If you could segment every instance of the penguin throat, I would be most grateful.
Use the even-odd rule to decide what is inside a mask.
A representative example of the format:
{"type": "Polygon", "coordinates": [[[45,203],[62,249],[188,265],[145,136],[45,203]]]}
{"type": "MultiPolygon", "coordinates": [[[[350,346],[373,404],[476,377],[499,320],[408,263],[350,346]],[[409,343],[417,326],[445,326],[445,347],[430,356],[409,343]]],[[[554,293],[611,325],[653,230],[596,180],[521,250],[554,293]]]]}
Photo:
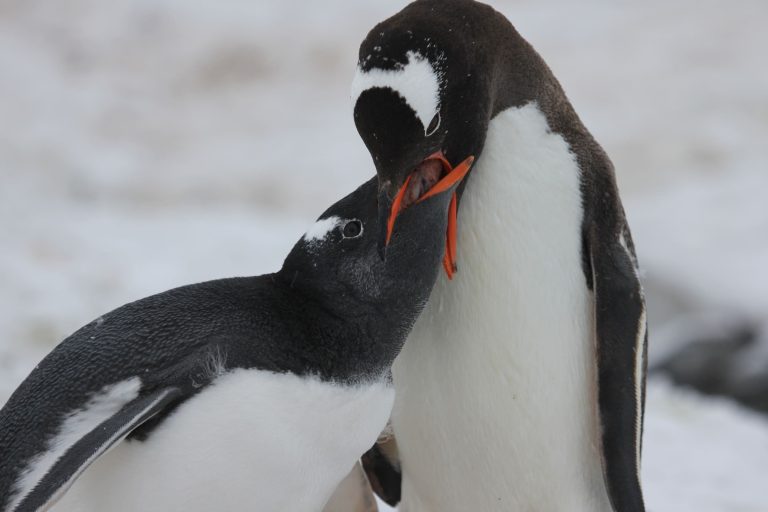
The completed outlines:
{"type": "MultiPolygon", "coordinates": [[[[474,157],[470,156],[454,168],[440,151],[429,156],[411,172],[398,192],[393,202],[387,225],[387,244],[391,236],[396,219],[400,212],[412,205],[449,189],[465,177],[472,165],[474,157]]],[[[454,274],[457,270],[456,259],[457,211],[457,197],[455,191],[451,198],[448,215],[448,223],[446,235],[446,247],[443,262],[443,266],[448,278],[452,279],[454,274]]]]}

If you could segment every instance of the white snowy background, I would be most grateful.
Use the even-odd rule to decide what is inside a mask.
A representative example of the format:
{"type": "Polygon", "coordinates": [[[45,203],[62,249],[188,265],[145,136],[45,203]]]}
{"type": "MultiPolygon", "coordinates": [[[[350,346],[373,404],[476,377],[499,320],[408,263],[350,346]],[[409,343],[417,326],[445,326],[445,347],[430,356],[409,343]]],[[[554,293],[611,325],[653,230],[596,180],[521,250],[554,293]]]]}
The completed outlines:
{"type": "MultiPolygon", "coordinates": [[[[0,0],[0,404],[55,343],[93,318],[128,301],[183,284],[225,276],[253,275],[276,270],[293,243],[325,208],[375,172],[353,125],[348,95],[358,44],[373,25],[407,3],[401,0],[290,2],[278,0],[207,2],[200,0],[0,0]]],[[[496,0],[495,4],[550,63],[582,118],[613,159],[646,279],[651,307],[651,355],[660,354],[690,318],[746,318],[758,323],[768,318],[768,88],[768,3],[764,0],[683,0],[547,2],[496,0]]],[[[654,378],[649,382],[643,476],[649,511],[768,512],[768,419],[723,399],[704,398],[654,378]]]]}

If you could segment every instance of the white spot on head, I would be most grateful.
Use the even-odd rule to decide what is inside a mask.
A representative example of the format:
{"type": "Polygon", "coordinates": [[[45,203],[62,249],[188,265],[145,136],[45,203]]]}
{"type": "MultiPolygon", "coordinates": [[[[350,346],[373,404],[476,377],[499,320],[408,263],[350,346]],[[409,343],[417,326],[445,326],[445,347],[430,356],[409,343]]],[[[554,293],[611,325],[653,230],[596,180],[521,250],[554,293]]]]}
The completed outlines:
{"type": "Polygon", "coordinates": [[[141,386],[141,380],[137,376],[133,378],[103,387],[101,391],[96,393],[81,407],[65,414],[57,432],[48,442],[45,450],[30,460],[26,468],[21,473],[14,486],[15,494],[9,505],[9,510],[14,510],[22,500],[26,497],[64,454],[85,435],[118,412],[129,402],[133,400],[138,396],[141,386]]]}
{"type": "Polygon", "coordinates": [[[331,231],[341,224],[342,220],[337,216],[332,216],[316,221],[304,235],[303,239],[308,242],[317,241],[325,239],[331,231]]]}
{"type": "Polygon", "coordinates": [[[401,96],[413,111],[424,127],[425,133],[432,119],[439,110],[439,95],[441,74],[437,72],[426,58],[415,52],[407,52],[408,63],[390,71],[376,68],[364,72],[358,67],[352,83],[351,98],[354,105],[364,91],[374,88],[389,88],[401,96]]]}

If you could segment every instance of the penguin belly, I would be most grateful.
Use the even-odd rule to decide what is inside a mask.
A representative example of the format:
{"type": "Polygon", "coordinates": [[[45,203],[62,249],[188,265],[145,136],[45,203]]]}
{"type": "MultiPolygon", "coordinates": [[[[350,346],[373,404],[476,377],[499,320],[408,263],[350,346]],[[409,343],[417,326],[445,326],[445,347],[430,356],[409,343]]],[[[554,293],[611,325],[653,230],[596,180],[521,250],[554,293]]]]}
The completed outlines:
{"type": "Polygon", "coordinates": [[[114,512],[221,511],[248,510],[268,512],[318,512],[364,451],[373,445],[388,419],[394,398],[393,388],[384,381],[348,386],[287,373],[279,374],[256,370],[238,369],[221,375],[209,386],[182,404],[143,441],[131,440],[122,442],[91,465],[52,510],[56,512],[114,512]]]}
{"type": "Polygon", "coordinates": [[[458,272],[452,281],[440,280],[392,370],[397,394],[392,418],[403,470],[402,507],[403,512],[529,511],[548,512],[610,511],[610,507],[603,481],[597,435],[596,370],[592,296],[582,268],[580,170],[563,137],[549,131],[545,117],[534,103],[500,113],[491,122],[484,152],[472,173],[460,203],[458,242],[458,272]]]}

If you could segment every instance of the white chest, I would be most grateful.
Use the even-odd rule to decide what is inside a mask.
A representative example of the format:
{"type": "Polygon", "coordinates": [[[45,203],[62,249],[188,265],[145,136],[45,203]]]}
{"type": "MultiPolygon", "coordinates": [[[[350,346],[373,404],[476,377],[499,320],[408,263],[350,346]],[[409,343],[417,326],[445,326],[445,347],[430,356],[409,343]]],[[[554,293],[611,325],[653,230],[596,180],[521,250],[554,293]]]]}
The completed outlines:
{"type": "Polygon", "coordinates": [[[596,447],[596,425],[593,395],[595,376],[592,300],[581,266],[581,229],[582,213],[578,166],[562,136],[548,132],[545,118],[534,104],[500,113],[491,123],[484,152],[468,183],[459,208],[458,273],[451,282],[441,278],[393,370],[397,394],[393,422],[404,466],[404,511],[512,510],[561,511],[608,510],[596,447]]]}
{"type": "Polygon", "coordinates": [[[211,386],[181,406],[144,442],[123,442],[94,463],[53,510],[57,512],[108,510],[112,512],[133,511],[155,512],[181,510],[185,512],[251,510],[270,512],[318,512],[361,454],[372,445],[386,423],[394,397],[392,388],[380,383],[348,387],[295,376],[250,370],[238,370],[222,376],[211,386]]]}

